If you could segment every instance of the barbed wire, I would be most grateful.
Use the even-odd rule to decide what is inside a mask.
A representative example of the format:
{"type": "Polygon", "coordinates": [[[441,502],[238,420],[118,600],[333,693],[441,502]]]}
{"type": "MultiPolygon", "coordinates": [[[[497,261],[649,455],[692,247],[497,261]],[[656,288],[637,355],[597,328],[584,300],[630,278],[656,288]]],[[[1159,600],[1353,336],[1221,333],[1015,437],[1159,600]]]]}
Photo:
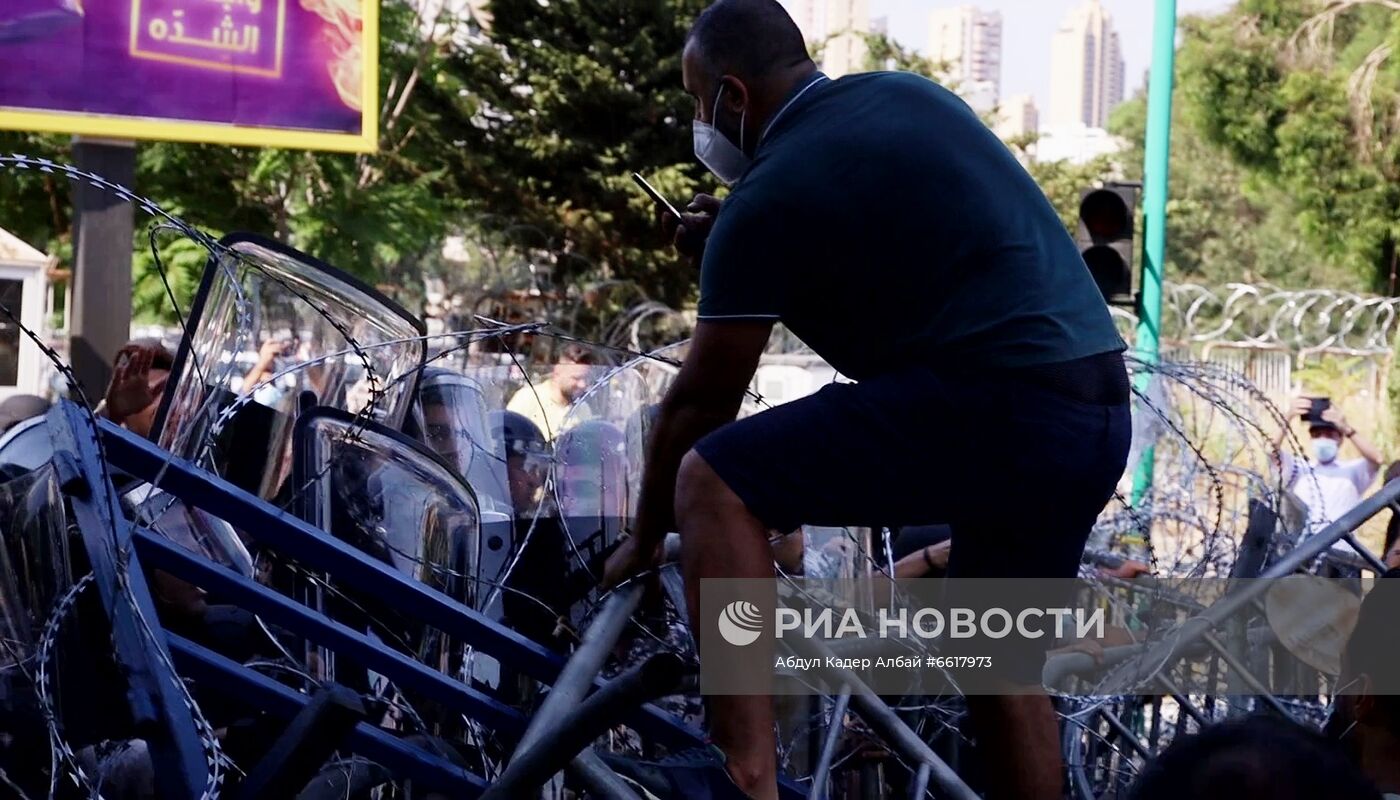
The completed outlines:
{"type": "MultiPolygon", "coordinates": [[[[1130,358],[1137,418],[1143,420],[1133,446],[1140,459],[1151,451],[1157,480],[1138,498],[1121,491],[1094,528],[1097,542],[1121,551],[1127,534],[1142,536],[1150,564],[1159,575],[1228,575],[1239,554],[1253,502],[1280,516],[1284,488],[1278,465],[1285,458],[1301,458],[1303,448],[1291,432],[1274,441],[1287,419],[1259,388],[1235,370],[1219,364],[1130,358]]],[[[604,394],[623,381],[638,381],[637,404],[655,402],[667,379],[641,376],[643,366],[653,364],[674,372],[676,350],[651,346],[645,326],[652,325],[672,336],[689,331],[691,317],[642,296],[599,326],[599,341],[537,321],[513,325],[479,314],[470,318],[479,327],[363,344],[323,305],[280,279],[281,285],[344,338],[346,347],[283,368],[257,385],[241,386],[232,402],[222,406],[205,396],[195,418],[214,420],[191,442],[194,426],[181,433],[152,485],[157,488],[179,449],[211,466],[214,443],[239,410],[254,402],[258,387],[342,357],[360,359],[370,386],[369,401],[354,413],[354,421],[333,443],[333,455],[357,445],[389,391],[411,382],[428,365],[453,363],[487,340],[494,343],[526,391],[538,393],[528,367],[533,345],[521,353],[516,337],[582,344],[604,354],[610,368],[587,392],[604,394]],[[373,371],[371,352],[404,344],[419,344],[432,355],[409,371],[379,376],[373,371]]],[[[1221,343],[1295,351],[1389,355],[1399,300],[1316,289],[1293,291],[1233,284],[1220,291],[1181,283],[1166,287],[1167,329],[1178,341],[1201,345],[1221,343]]],[[[241,353],[253,334],[256,300],[243,292],[235,270],[262,268],[135,194],[96,175],[42,159],[0,155],[0,166],[63,174],[113,193],[161,220],[151,230],[153,256],[164,280],[164,269],[155,240],[157,232],[185,236],[206,249],[235,290],[231,350],[241,353]]],[[[390,552],[418,566],[489,588],[483,608],[503,592],[518,594],[544,609],[550,603],[508,584],[547,507],[540,504],[500,575],[469,574],[447,568],[397,546],[390,552]]],[[[948,733],[961,737],[959,700],[951,696],[902,709],[917,712],[916,728],[927,736],[948,733]]],[[[211,726],[180,684],[210,760],[205,800],[216,800],[228,767],[211,726]]],[[[79,581],[51,612],[38,660],[40,688],[45,687],[58,621],[70,612],[77,594],[93,580],[91,574],[79,581]]],[[[412,651],[393,620],[379,618],[326,577],[301,571],[310,580],[347,601],[397,646],[412,651]]],[[[847,530],[860,569],[888,574],[892,558],[886,536],[879,547],[847,530]]],[[[1086,715],[1123,701],[1124,695],[1104,694],[1060,715],[1089,736],[1104,738],[1084,722],[1086,715]]],[[[56,781],[62,761],[79,781],[88,780],[49,718],[55,760],[50,776],[56,781]]],[[[693,648],[657,634],[647,621],[634,616],[631,626],[652,643],[695,661],[693,648]]],[[[380,691],[420,731],[429,729],[419,708],[389,682],[380,691]]],[[[817,358],[805,345],[780,327],[770,342],[769,354],[817,358]]],[[[556,508],[562,506],[559,451],[553,452],[544,489],[556,508]]],[[[232,358],[207,374],[197,360],[192,366],[201,381],[228,386],[235,370],[232,358]]],[[[284,650],[289,663],[257,663],[315,680],[316,672],[284,650]]],[[[1135,607],[1100,581],[1103,598],[1125,617],[1135,616],[1135,607]]],[[[591,568],[574,535],[563,537],[574,566],[588,573],[591,568]]],[[[305,495],[333,464],[335,456],[313,478],[292,491],[283,508],[305,495]]],[[[579,619],[588,621],[607,593],[584,600],[579,619]]],[[[136,611],[144,635],[156,643],[155,624],[136,611]]],[[[798,720],[787,741],[823,719],[798,720]]],[[[51,349],[44,352],[71,379],[71,373],[51,349]]],[[[576,304],[556,319],[578,319],[576,304]]],[[[182,338],[192,336],[178,307],[182,338]]],[[[1129,326],[1136,320],[1119,310],[1119,323],[1129,326]]],[[[754,406],[767,407],[769,402],[753,392],[754,406]]],[[[479,746],[488,773],[495,766],[479,746]]],[[[620,297],[634,289],[618,283],[620,297]]],[[[131,601],[124,580],[117,587],[131,601]]],[[[673,608],[664,625],[676,622],[673,608]]],[[[1122,755],[1106,738],[1102,743],[1122,755]]]]}
{"type": "MultiPolygon", "coordinates": [[[[1324,288],[1286,289],[1265,285],[1230,283],[1218,289],[1197,284],[1167,282],[1163,288],[1162,326],[1165,336],[1173,341],[1194,345],[1221,344],[1285,350],[1302,354],[1325,351],[1369,355],[1389,354],[1393,349],[1400,298],[1382,297],[1324,288]]],[[[1136,327],[1137,315],[1122,308],[1114,311],[1129,327],[1136,327]]]]}

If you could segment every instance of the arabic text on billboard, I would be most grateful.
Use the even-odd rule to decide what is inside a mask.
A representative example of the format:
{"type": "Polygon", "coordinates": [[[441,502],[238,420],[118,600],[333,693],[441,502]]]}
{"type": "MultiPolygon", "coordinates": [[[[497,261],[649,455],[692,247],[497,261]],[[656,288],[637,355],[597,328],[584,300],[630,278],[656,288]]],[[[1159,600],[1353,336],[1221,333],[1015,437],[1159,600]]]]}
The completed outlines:
{"type": "Polygon", "coordinates": [[[54,131],[123,138],[150,138],[350,150],[374,148],[377,0],[5,0],[0,5],[0,128],[54,131]]]}

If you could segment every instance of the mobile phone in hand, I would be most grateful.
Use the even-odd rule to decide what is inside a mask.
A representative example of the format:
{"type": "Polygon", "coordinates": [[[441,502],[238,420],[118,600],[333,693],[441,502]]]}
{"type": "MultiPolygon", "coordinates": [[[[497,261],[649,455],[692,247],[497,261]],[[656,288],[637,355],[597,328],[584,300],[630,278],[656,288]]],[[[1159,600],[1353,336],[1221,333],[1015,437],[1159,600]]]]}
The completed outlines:
{"type": "Polygon", "coordinates": [[[1324,397],[1309,398],[1310,406],[1309,410],[1304,417],[1310,421],[1321,422],[1323,413],[1330,408],[1331,404],[1330,398],[1324,397]]]}
{"type": "Polygon", "coordinates": [[[674,206],[637,172],[632,172],[631,177],[654,202],[662,209],[674,216],[677,220],[681,219],[681,214],[674,206]]]}

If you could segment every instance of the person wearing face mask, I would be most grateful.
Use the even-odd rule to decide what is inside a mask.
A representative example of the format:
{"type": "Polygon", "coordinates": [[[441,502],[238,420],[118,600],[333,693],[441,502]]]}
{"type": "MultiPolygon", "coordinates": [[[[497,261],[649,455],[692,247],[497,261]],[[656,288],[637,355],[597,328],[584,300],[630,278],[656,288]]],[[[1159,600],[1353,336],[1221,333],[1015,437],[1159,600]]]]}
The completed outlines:
{"type": "MultiPolygon", "coordinates": [[[[952,524],[949,577],[1074,578],[1089,531],[1124,470],[1130,437],[1129,386],[1118,336],[1103,298],[1056,211],[1021,165],[963,100],[930,80],[908,73],[871,73],[829,79],[811,61],[799,29],[776,0],[719,0],[699,15],[688,34],[681,59],[684,88],[695,99],[695,156],[731,191],[722,203],[702,194],[679,220],[665,220],[681,253],[700,260],[698,319],[688,353],[653,425],[634,531],[610,558],[604,581],[611,584],[649,568],[667,531],[679,531],[687,593],[702,664],[722,664],[728,675],[772,674],[772,642],[723,651],[712,618],[700,619],[700,587],[706,578],[774,578],[769,532],[815,526],[952,524]],[[735,422],[736,415],[776,322],[781,322],[837,370],[852,380],[735,422]],[[878,344],[858,330],[867,319],[881,320],[878,344]]],[[[1062,767],[1056,716],[1039,686],[1047,637],[1001,659],[968,704],[979,747],[999,755],[988,796],[1032,800],[1062,796],[1062,767]]],[[[777,797],[771,698],[715,694],[706,697],[714,752],[707,766],[697,755],[694,774],[710,775],[713,796],[777,797]]],[[[673,778],[684,771],[670,760],[658,774],[673,778]]]]}
{"type": "Polygon", "coordinates": [[[1400,610],[1400,569],[1392,568],[1381,577],[1364,599],[1344,654],[1332,711],[1323,732],[1338,743],[1388,800],[1400,800],[1400,651],[1394,642],[1394,629],[1400,610]]]}
{"type": "MultiPolygon", "coordinates": [[[[1322,530],[1357,505],[1381,470],[1382,456],[1377,447],[1348,423],[1340,408],[1331,405],[1317,412],[1310,398],[1297,398],[1292,405],[1290,416],[1303,420],[1308,426],[1310,458],[1301,460],[1279,449],[1279,458],[1283,485],[1308,507],[1308,532],[1315,533],[1322,530]],[[1349,440],[1361,458],[1339,459],[1340,446],[1349,440]]],[[[1352,577],[1357,574],[1354,567],[1328,562],[1322,567],[1328,577],[1352,577]]],[[[1349,544],[1339,542],[1332,547],[1332,552],[1345,558],[1354,552],[1349,544]]],[[[1275,443],[1281,445],[1289,429],[1282,425],[1275,443]]]]}

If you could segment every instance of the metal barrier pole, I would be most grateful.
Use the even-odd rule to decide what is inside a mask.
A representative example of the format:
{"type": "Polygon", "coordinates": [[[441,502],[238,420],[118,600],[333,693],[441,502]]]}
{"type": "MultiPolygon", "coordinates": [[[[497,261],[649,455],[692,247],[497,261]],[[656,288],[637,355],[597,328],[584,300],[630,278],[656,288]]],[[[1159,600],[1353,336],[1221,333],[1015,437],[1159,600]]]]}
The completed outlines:
{"type": "Polygon", "coordinates": [[[533,746],[517,753],[498,780],[482,796],[482,800],[510,800],[526,796],[545,782],[628,710],[675,691],[684,675],[685,665],[677,655],[664,653],[652,657],[615,678],[559,719],[557,727],[538,737],[533,746]]]}
{"type": "Polygon", "coordinates": [[[1042,671],[1042,683],[1048,687],[1054,687],[1068,677],[1096,671],[1104,667],[1115,666],[1142,652],[1146,648],[1142,643],[1104,648],[1101,663],[1088,653],[1078,652],[1059,653],[1048,658],[1042,671]]]}
{"type": "MultiPolygon", "coordinates": [[[[166,633],[167,642],[183,676],[193,678],[219,691],[235,694],[249,704],[280,718],[291,720],[310,702],[310,697],[299,693],[275,680],[179,636],[166,633]]],[[[347,749],[389,769],[393,774],[407,776],[423,787],[439,790],[454,798],[476,798],[486,787],[486,781],[466,769],[376,726],[361,722],[347,736],[347,749]]]]}
{"type": "Polygon", "coordinates": [[[507,733],[521,730],[526,723],[519,712],[491,697],[400,652],[383,646],[363,633],[299,604],[287,597],[188,551],[164,538],[139,528],[135,535],[136,552],[145,563],[227,597],[241,607],[275,621],[279,626],[326,646],[395,681],[398,685],[415,690],[453,710],[470,716],[507,733]]]}
{"type": "Polygon", "coordinates": [[[211,768],[191,707],[186,704],[179,678],[169,666],[170,656],[162,639],[159,618],[139,557],[130,553],[133,525],[121,515],[121,506],[84,410],[70,401],[61,401],[47,413],[47,424],[54,450],[52,463],[81,535],[81,542],[91,567],[103,611],[110,622],[113,654],[128,689],[124,701],[138,735],[147,740],[161,797],[201,797],[211,781],[211,768]]]}
{"type": "Polygon", "coordinates": [[[827,729],[817,765],[812,777],[812,785],[807,796],[809,800],[824,800],[827,795],[825,787],[831,765],[834,759],[834,754],[842,729],[843,720],[849,705],[851,694],[850,687],[843,687],[834,704],[831,721],[827,729]]]}
{"type": "Polygon", "coordinates": [[[1285,718],[1292,719],[1292,714],[1277,699],[1235,656],[1213,633],[1205,632],[1202,637],[1209,645],[1232,670],[1232,675],[1237,677],[1250,689],[1265,700],[1268,705],[1285,718]]]}
{"type": "Polygon", "coordinates": [[[1124,744],[1145,759],[1150,759],[1153,755],[1139,740],[1134,732],[1115,714],[1105,708],[1099,708],[1097,714],[1107,722],[1109,726],[1124,744]]]}
{"type": "MultiPolygon", "coordinates": [[[[858,714],[890,748],[900,753],[906,760],[917,763],[927,763],[930,767],[932,779],[946,797],[956,800],[977,800],[977,796],[957,774],[877,695],[852,671],[839,668],[831,668],[827,671],[834,677],[833,683],[850,691],[852,704],[858,714]]],[[[782,640],[800,655],[827,658],[832,654],[819,640],[797,637],[782,640]]]]}
{"type": "Polygon", "coordinates": [[[556,733],[560,722],[573,711],[589,692],[608,655],[618,640],[640,602],[644,588],[639,581],[621,588],[610,596],[586,632],[582,644],[569,659],[528,725],[512,756],[512,761],[520,757],[549,733],[556,733]]]}
{"type": "Polygon", "coordinates": [[[1168,677],[1158,674],[1156,681],[1178,705],[1179,709],[1196,722],[1202,728],[1210,722],[1190,701],[1168,677]]]}
{"type": "Polygon", "coordinates": [[[1239,590],[1224,597],[1184,623],[1179,633],[1151,648],[1144,657],[1144,663],[1158,663],[1164,666],[1173,662],[1185,649],[1203,638],[1206,634],[1247,604],[1262,596],[1272,584],[1269,579],[1280,578],[1293,573],[1329,548],[1346,534],[1358,528],[1366,521],[1400,497],[1400,481],[1392,481],[1318,533],[1314,534],[1268,569],[1258,579],[1241,586],[1239,590]]]}
{"type": "Polygon", "coordinates": [[[569,764],[568,771],[583,787],[591,796],[606,800],[636,800],[637,796],[630,786],[601,760],[593,750],[585,749],[576,756],[569,764]]]}
{"type": "MultiPolygon", "coordinates": [[[[511,763],[525,756],[552,733],[557,734],[560,721],[576,708],[590,690],[608,655],[621,635],[640,602],[644,589],[640,581],[619,589],[608,598],[602,609],[587,630],[580,646],[568,661],[531,721],[512,754],[511,763]]],[[[591,752],[583,752],[570,762],[571,769],[596,794],[610,798],[631,798],[635,796],[621,779],[591,752]]]]}
{"type": "Polygon", "coordinates": [[[922,800],[926,794],[931,771],[931,766],[927,763],[922,763],[918,769],[909,796],[911,800],[922,800]]]}
{"type": "Polygon", "coordinates": [[[1388,568],[1383,561],[1370,552],[1370,550],[1363,545],[1355,538],[1354,531],[1350,531],[1343,535],[1342,540],[1348,543],[1364,562],[1378,574],[1383,574],[1388,568]]]}

